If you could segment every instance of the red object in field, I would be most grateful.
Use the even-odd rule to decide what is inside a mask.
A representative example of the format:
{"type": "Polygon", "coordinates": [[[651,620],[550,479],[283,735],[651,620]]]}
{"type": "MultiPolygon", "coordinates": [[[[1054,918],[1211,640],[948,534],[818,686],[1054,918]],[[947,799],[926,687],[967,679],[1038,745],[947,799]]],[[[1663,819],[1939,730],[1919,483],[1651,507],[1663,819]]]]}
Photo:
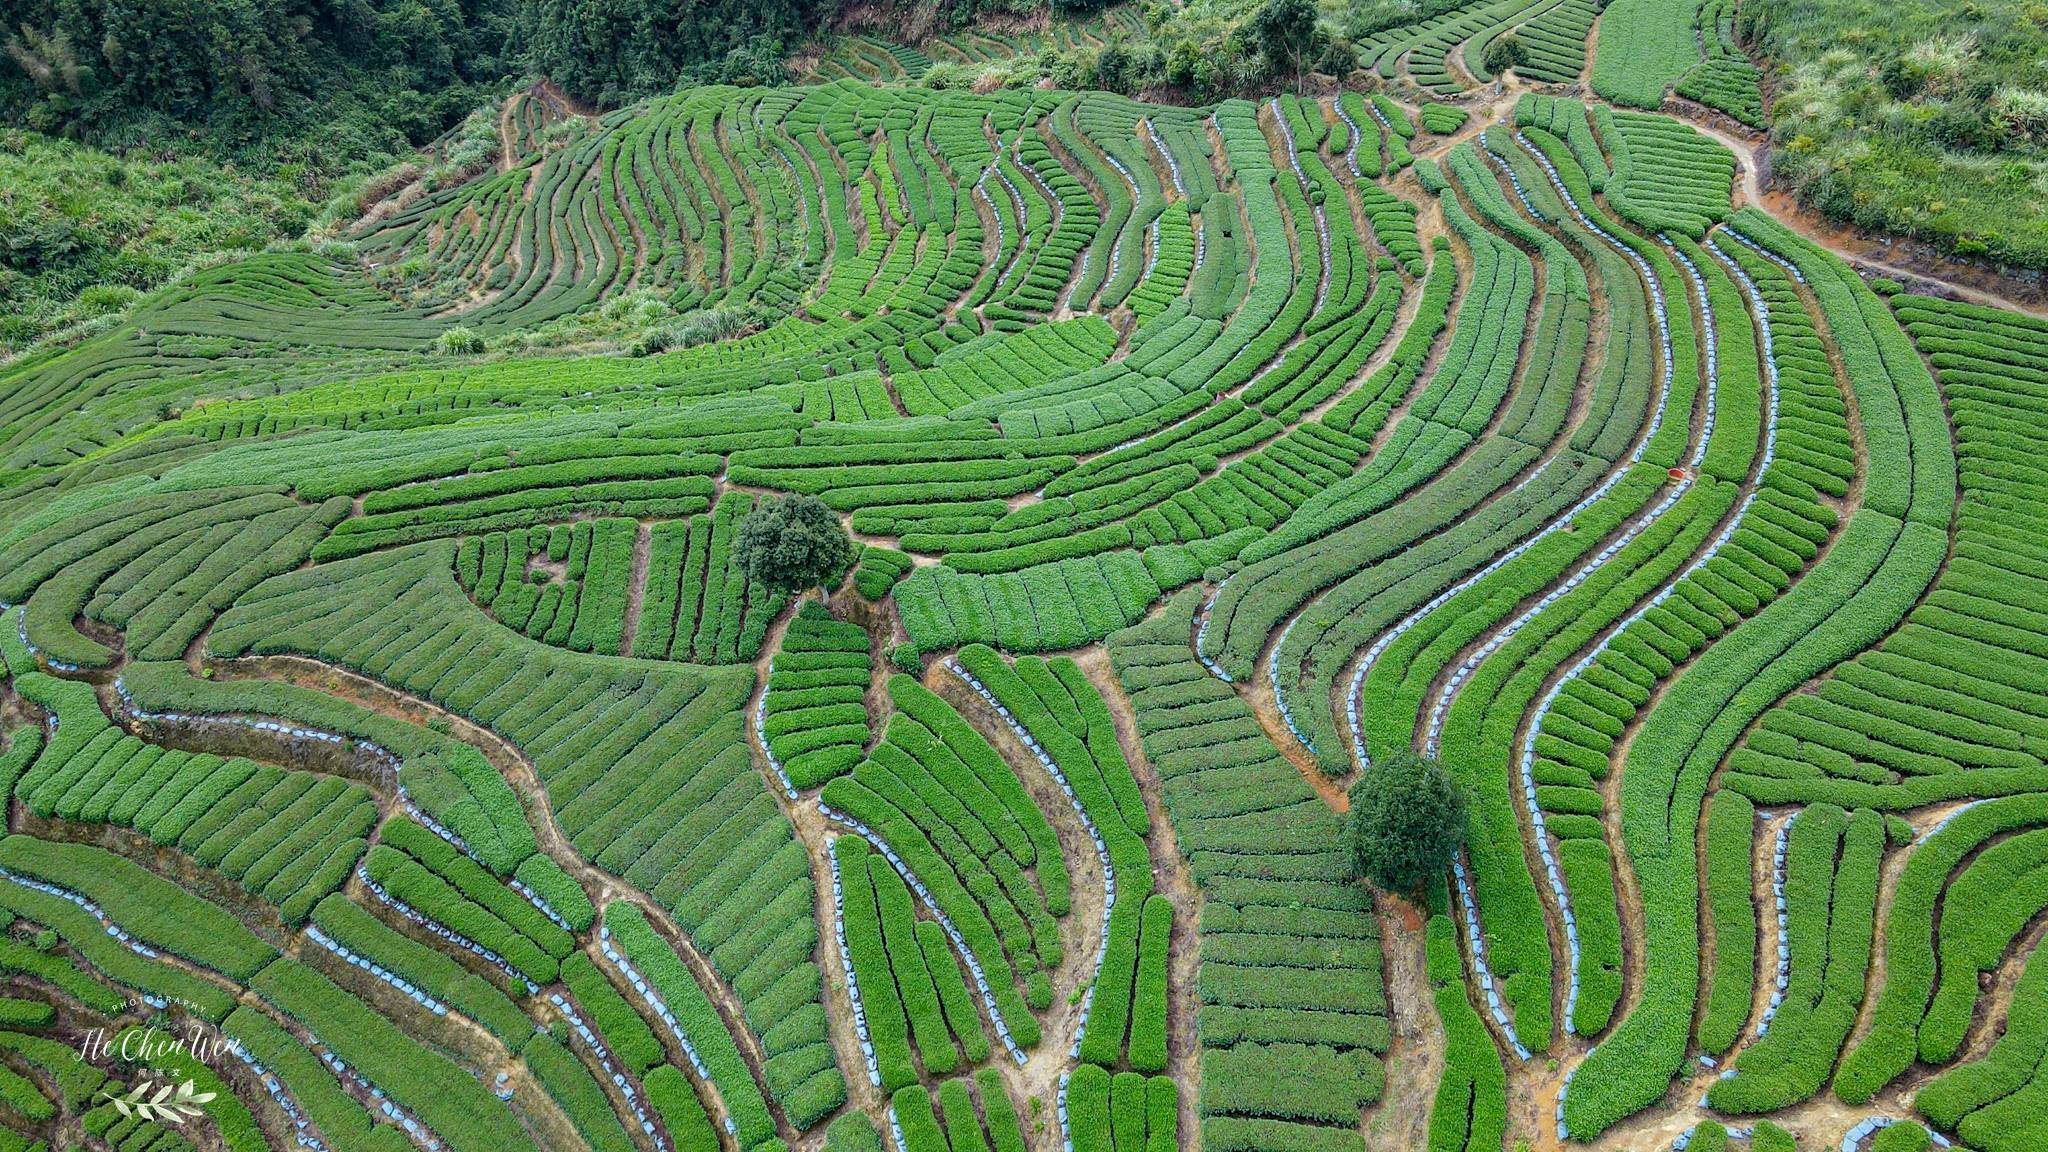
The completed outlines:
{"type": "Polygon", "coordinates": [[[1680,467],[1672,467],[1668,469],[1668,476],[1674,480],[1682,480],[1688,478],[1688,471],[1680,467]]]}

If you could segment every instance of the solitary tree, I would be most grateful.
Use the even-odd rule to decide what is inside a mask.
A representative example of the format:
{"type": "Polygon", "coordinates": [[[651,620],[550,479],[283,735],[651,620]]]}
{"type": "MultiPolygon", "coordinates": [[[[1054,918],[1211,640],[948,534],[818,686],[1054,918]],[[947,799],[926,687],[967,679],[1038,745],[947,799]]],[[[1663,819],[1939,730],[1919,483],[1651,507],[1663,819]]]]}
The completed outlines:
{"type": "Polygon", "coordinates": [[[1525,43],[1513,34],[1504,34],[1497,37],[1488,44],[1482,56],[1482,68],[1488,73],[1497,76],[1506,71],[1527,66],[1528,54],[1525,43]]]}
{"type": "Polygon", "coordinates": [[[1293,75],[1297,83],[1316,46],[1317,32],[1317,9],[1312,0],[1266,0],[1252,18],[1252,30],[1261,52],[1274,72],[1293,75]]]}
{"type": "Polygon", "coordinates": [[[1436,761],[1403,752],[1374,763],[1351,788],[1347,840],[1355,871],[1383,889],[1407,896],[1444,868],[1463,844],[1466,831],[1466,801],[1460,786],[1436,761]]]}
{"type": "Polygon", "coordinates": [[[843,571],[851,558],[851,542],[835,514],[815,496],[799,495],[772,499],[750,512],[742,521],[733,547],[740,565],[749,578],[779,591],[794,592],[821,584],[843,571]]]}

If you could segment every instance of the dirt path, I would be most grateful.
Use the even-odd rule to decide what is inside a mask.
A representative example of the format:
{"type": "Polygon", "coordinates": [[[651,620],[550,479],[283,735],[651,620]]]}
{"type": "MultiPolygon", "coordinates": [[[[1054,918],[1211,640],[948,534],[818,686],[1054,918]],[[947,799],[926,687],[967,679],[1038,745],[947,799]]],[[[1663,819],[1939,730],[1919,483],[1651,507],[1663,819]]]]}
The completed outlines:
{"type": "MultiPolygon", "coordinates": [[[[1310,787],[1325,804],[1336,812],[1348,812],[1348,796],[1339,780],[1326,774],[1306,747],[1294,736],[1281,711],[1269,677],[1265,673],[1270,649],[1286,631],[1284,627],[1273,633],[1258,662],[1258,674],[1235,685],[1276,750],[1299,771],[1310,787]]],[[[1288,617],[1290,622],[1305,607],[1288,617]]]]}
{"type": "Polygon", "coordinates": [[[1428,975],[1423,913],[1405,901],[1380,895],[1375,900],[1379,915],[1392,1040],[1386,1058],[1386,1092],[1381,1103],[1366,1124],[1370,1148],[1414,1152],[1427,1148],[1430,1111],[1445,1062],[1445,1034],[1434,1006],[1434,992],[1428,975]]]}
{"type": "MultiPolygon", "coordinates": [[[[1707,1116],[1689,1101],[1696,1101],[1716,1073],[1697,1067],[1672,1095],[1672,1103],[1642,1114],[1594,1143],[1596,1148],[1640,1147],[1646,1138],[1661,1147],[1707,1116]]],[[[1518,1136],[1535,1137],[1534,1147],[1549,1148],[1557,1144],[1547,1119],[1553,1109],[1560,1078],[1554,1065],[1529,1065],[1526,1076],[1511,1076],[1518,1136]]],[[[1787,1127],[1808,1137],[1832,1140],[1856,1120],[1872,1113],[1869,1109],[1848,1109],[1824,1099],[1787,1110],[1781,1117],[1787,1127]]],[[[1626,937],[1641,940],[1640,894],[1633,890],[1633,875],[1623,878],[1626,937]]],[[[1392,929],[1387,933],[1389,987],[1396,992],[1396,1011],[1401,1010],[1400,933],[1392,929]]],[[[1626,950],[1629,971],[1626,991],[1631,1001],[1641,995],[1640,953],[1635,949],[1626,950]]],[[[1752,161],[1744,165],[1744,194],[1760,202],[1756,164],[1752,161]]],[[[1292,747],[1285,734],[1273,731],[1277,721],[1268,717],[1269,707],[1259,709],[1269,733],[1282,748],[1292,747]]],[[[1394,1073],[1390,1091],[1414,1090],[1400,1079],[1419,1070],[1404,1067],[1394,1073]]],[[[1765,925],[1763,946],[1766,956],[1775,948],[1775,922],[1765,925]]],[[[1584,1042],[1567,1039],[1562,1054],[1569,1058],[1583,1052],[1584,1042]]],[[[1261,677],[1247,687],[1253,697],[1269,696],[1261,677]]],[[[2010,302],[1979,294],[1981,302],[2012,306],[2010,302]]],[[[1609,777],[1609,800],[1620,778],[1618,771],[1609,777]]],[[[1400,1063],[1402,1034],[1397,1033],[1394,1059],[1400,1063]]],[[[1758,997],[1767,997],[1769,988],[1760,983],[1758,997]]],[[[1858,253],[1837,252],[1856,263],[1858,253]]],[[[1398,1113],[1399,1107],[1383,1110],[1384,1114],[1398,1113]]],[[[1880,1106],[1901,1103],[1880,1099],[1880,1106]]],[[[1852,425],[1857,419],[1852,408],[1849,418],[1852,425]]],[[[1738,147],[1738,155],[1750,154],[1738,147]]]]}
{"type": "Polygon", "coordinates": [[[511,172],[518,152],[517,128],[514,123],[514,109],[521,103],[516,96],[505,100],[500,105],[498,120],[498,129],[500,144],[498,167],[499,172],[511,172]]]}
{"type": "MultiPolygon", "coordinates": [[[[1635,874],[1618,833],[1618,820],[1607,820],[1607,843],[1612,861],[1621,935],[1621,998],[1616,1008],[1634,1007],[1643,981],[1645,922],[1635,874]]],[[[1528,1106],[1521,1115],[1524,1125],[1539,1129],[1550,1125],[1561,1084],[1557,1076],[1545,1072],[1530,1076],[1530,1065],[1510,1066],[1510,1079],[1522,1088],[1516,1104],[1528,1106]]],[[[1572,1034],[1564,987],[1555,988],[1554,1009],[1561,1026],[1553,1053],[1567,1059],[1582,1057],[1588,1042],[1572,1034]]],[[[1545,906],[1553,955],[1566,958],[1570,950],[1563,929],[1563,911],[1551,886],[1538,884],[1538,893],[1545,906]]],[[[1518,789],[1511,797],[1524,831],[1525,851],[1532,876],[1541,876],[1545,868],[1536,853],[1534,814],[1518,789]]],[[[1558,662],[1545,676],[1546,691],[1568,675],[1576,658],[1604,641],[1596,638],[1558,662]]],[[[1613,771],[1600,782],[1604,811],[1612,815],[1620,811],[1620,771],[1613,771]]],[[[1693,317],[1696,332],[1705,332],[1710,318],[1700,312],[1695,294],[1685,293],[1684,313],[1693,317]]],[[[1705,398],[1708,373],[1706,341],[1698,342],[1700,396],[1705,398]]],[[[1703,540],[1675,571],[1688,571],[1711,546],[1703,540]]],[[[1694,405],[1691,443],[1703,432],[1704,405],[1694,405]]],[[[1532,719],[1525,716],[1510,748],[1520,748],[1532,719]]],[[[1712,956],[1712,927],[1705,923],[1705,958],[1712,956]]],[[[1758,477],[1752,473],[1743,483],[1743,492],[1753,491],[1758,477]]],[[[1704,875],[1704,842],[1699,847],[1704,875]]],[[[1673,586],[1681,577],[1672,575],[1673,586]]]]}
{"type": "Polygon", "coordinates": [[[624,656],[632,653],[645,598],[651,548],[651,524],[644,521],[637,526],[627,585],[627,597],[619,653],[624,656]]]}
{"type": "Polygon", "coordinates": [[[1168,1074],[1179,1087],[1179,1128],[1184,1140],[1197,1131],[1200,1078],[1196,980],[1200,957],[1196,934],[1203,903],[1164,806],[1162,781],[1145,754],[1135,725],[1133,708],[1111,666],[1106,648],[1097,645],[1075,655],[1075,660],[1100,693],[1115,725],[1119,745],[1144,798],[1152,829],[1148,841],[1152,851],[1154,888],[1172,900],[1176,915],[1169,949],[1168,1020],[1168,1074]]]}
{"type": "MultiPolygon", "coordinates": [[[[508,741],[431,705],[317,661],[282,658],[217,665],[220,670],[262,677],[310,672],[329,692],[377,711],[413,722],[445,723],[463,739],[483,748],[521,795],[547,852],[602,899],[630,899],[657,923],[714,998],[759,1080],[764,1056],[744,1020],[741,1007],[710,966],[652,900],[583,862],[555,825],[545,789],[533,764],[508,741]]],[[[1069,961],[1060,972],[1055,1009],[1046,1018],[1047,1039],[1022,1069],[997,1059],[1013,1089],[1049,1105],[1075,1017],[1070,997],[1081,986],[1102,914],[1100,874],[1078,823],[1011,732],[974,695],[945,693],[1018,771],[1056,827],[1075,873],[1075,910],[1063,926],[1069,961]]],[[[1426,1132],[1428,1107],[1443,1060],[1443,1035],[1432,1006],[1418,915],[1397,902],[1382,900],[1380,906],[1393,1031],[1386,1105],[1374,1112],[1369,1131],[1389,1147],[1419,1147],[1426,1132]]],[[[1176,849],[1161,803],[1159,779],[1143,757],[1127,702],[1111,673],[1106,651],[1095,645],[1076,657],[1109,703],[1119,737],[1154,818],[1153,866],[1156,884],[1173,896],[1183,915],[1176,927],[1173,957],[1171,1070],[1182,1084],[1183,1130],[1194,1132],[1198,1049],[1193,994],[1196,953],[1192,930],[1201,900],[1176,849]]],[[[1739,159],[1735,204],[1754,204],[1860,269],[1929,285],[1969,301],[2048,316],[2048,305],[2019,303],[1998,288],[1973,284],[1971,266],[1926,270],[1915,252],[1897,253],[1898,240],[1868,238],[1829,223],[1766,186],[1767,145],[1680,108],[1686,123],[1730,148],[1739,159]]],[[[856,1107],[877,1117],[882,1103],[866,1084],[845,990],[837,978],[838,956],[827,903],[819,900],[820,968],[825,972],[832,1038],[856,1107]]],[[[1344,797],[1336,782],[1324,776],[1290,737],[1263,672],[1273,639],[1269,637],[1254,675],[1239,685],[1268,735],[1330,807],[1343,811],[1344,797]]],[[[1666,1141],[1704,1115],[1689,1103],[1712,1076],[1696,1069],[1675,1090],[1672,1103],[1652,1109],[1591,1146],[1598,1149],[1640,1147],[1645,1139],[1666,1141]]],[[[1613,840],[1624,921],[1624,956],[1628,964],[1623,1012],[1641,995],[1641,901],[1618,838],[1613,840]]],[[[1773,1117],[1809,1139],[1831,1137],[1868,1110],[1848,1110],[1824,1098],[1773,1117]]],[[[822,889],[829,885],[826,823],[811,803],[782,803],[786,815],[811,857],[813,880],[822,889]]],[[[637,629],[648,559],[649,532],[644,524],[636,541],[623,646],[629,652],[637,629]]],[[[1469,139],[1515,98],[1517,86],[1513,82],[1478,105],[1474,119],[1453,138],[1431,137],[1425,152],[1440,154],[1458,140],[1469,139]]],[[[1537,1118],[1547,1116],[1561,1070],[1536,1063],[1512,1082],[1517,1093],[1534,1084],[1537,1118]]],[[[763,689],[767,661],[778,648],[790,615],[786,611],[776,623],[757,663],[756,698],[763,689]]],[[[1389,352],[1412,320],[1420,294],[1418,284],[1401,303],[1401,317],[1381,352],[1389,352]]],[[[1610,814],[1619,811],[1615,801],[1633,725],[1616,750],[1617,769],[1606,781],[1610,814]]],[[[1776,932],[1769,916],[1760,915],[1760,956],[1773,954],[1776,932]]],[[[2003,997],[1988,1001],[1983,1020],[1973,1029],[1972,1044],[1981,1044],[2003,997]]],[[[1528,333],[1514,375],[1519,388],[1528,371],[1528,333]]],[[[509,141],[515,129],[509,103],[500,115],[500,132],[509,141]]],[[[1867,462],[1860,433],[1856,438],[1859,489],[1867,462]]],[[[1888,862],[1883,907],[1896,880],[1896,859],[1888,862]]],[[[715,129],[710,145],[729,160],[732,151],[715,129]]],[[[1584,1046],[1567,1038],[1557,1052],[1572,1057],[1584,1046]]],[[[1405,409],[1405,403],[1375,441],[1375,452],[1405,409]]],[[[1655,708],[1675,672],[1639,714],[1655,708]]],[[[1553,1147],[1538,1123],[1535,1147],[1553,1147]]],[[[1301,235],[1290,220],[1286,233],[1291,248],[1301,235]]],[[[1853,394],[1846,393],[1852,427],[1857,423],[1853,394]]],[[[1881,939],[1872,979],[1882,978],[1881,939]]],[[[1069,163],[1080,180],[1089,181],[1086,166],[1069,163]]],[[[751,183],[740,181],[743,199],[754,201],[751,183]]],[[[933,687],[942,687],[949,674],[933,671],[933,687]]],[[[885,374],[884,384],[900,413],[902,406],[885,374]]],[[[714,198],[722,200],[717,181],[707,181],[714,198]]],[[[1756,990],[1760,1003],[1769,990],[1761,980],[1756,990]]],[[[627,216],[638,249],[638,223],[627,216]]],[[[1758,833],[1768,858],[1768,830],[1758,833]]],[[[1828,342],[1839,380],[1843,369],[1828,342]]],[[[1361,380],[1379,363],[1379,356],[1357,378],[1361,380]]],[[[1522,1119],[1524,1099],[1517,1098],[1516,1117],[1522,1119]]],[[[1430,353],[1430,373],[1442,350],[1430,353]]],[[[1858,1034],[1868,1025],[1869,1001],[1858,1034]]],[[[1298,270],[1303,253],[1294,251],[1293,262],[1298,270]]],[[[1582,405],[1575,399],[1573,429],[1582,405]]],[[[1240,232],[1249,253],[1250,231],[1240,232]]],[[[1337,402],[1334,396],[1312,416],[1337,402]]],[[[1064,157],[1056,140],[1047,143],[1064,157]]],[[[1050,199],[1057,220],[1058,201],[1050,199]]]]}
{"type": "MultiPolygon", "coordinates": [[[[1673,96],[1659,110],[1729,148],[1738,161],[1734,206],[1755,205],[1797,233],[1867,273],[1899,280],[1912,289],[2041,317],[2048,317],[2048,288],[2019,281],[1990,267],[1950,257],[1930,245],[1895,236],[1868,233],[1832,221],[1798,203],[1788,192],[1767,189],[1769,138],[1745,128],[1736,128],[1725,116],[1695,102],[1673,96]]],[[[1554,94],[1597,103],[1578,83],[1563,87],[1527,81],[1509,71],[1496,80],[1495,91],[1473,106],[1473,123],[1480,123],[1503,107],[1509,110],[1522,92],[1554,94]]],[[[1605,15],[1597,16],[1587,40],[1587,72],[1605,15]]]]}
{"type": "MultiPolygon", "coordinates": [[[[1631,743],[1672,686],[1701,658],[1697,653],[1660,681],[1616,744],[1611,761],[1614,767],[1602,783],[1606,810],[1617,815],[1605,821],[1623,918],[1624,993],[1612,1019],[1622,1021],[1649,991],[1644,985],[1642,893],[1620,832],[1620,795],[1631,743]]],[[[1621,1123],[1589,1145],[1598,1152],[1619,1152],[1644,1146],[1661,1147],[1712,1116],[1697,1103],[1721,1072],[1691,1063],[1666,1095],[1664,1104],[1651,1107],[1621,1123]]],[[[1792,811],[1773,808],[1771,817],[1758,826],[1753,845],[1758,925],[1757,977],[1752,989],[1751,1024],[1741,1035],[1749,1040],[1774,987],[1778,933],[1771,893],[1771,861],[1776,832],[1792,811]]],[[[1857,403],[1840,352],[1809,287],[1795,289],[1830,362],[1851,440],[1856,471],[1844,500],[1829,502],[1845,525],[1858,506],[1869,463],[1857,403]]],[[[1770,1119],[1810,1142],[1832,1141],[1859,1120],[1873,1114],[1905,1115],[1903,1101],[1888,1092],[1874,1107],[1848,1108],[1825,1092],[1819,1098],[1770,1115],[1770,1119]]],[[[1824,561],[1842,534],[1835,532],[1796,579],[1802,579],[1824,561]]],[[[1712,963],[1712,941],[1702,900],[1703,966],[1712,963]]],[[[1548,1152],[1562,1148],[1547,1124],[1534,1147],[1548,1152]]],[[[1703,882],[1705,821],[1701,818],[1696,833],[1703,882]]],[[[1718,789],[1719,769],[1707,794],[1718,789]]]]}
{"type": "MultiPolygon", "coordinates": [[[[1323,773],[1310,752],[1297,740],[1281,714],[1268,671],[1276,649],[1295,619],[1312,607],[1322,595],[1317,592],[1293,607],[1262,641],[1250,676],[1234,684],[1274,743],[1335,811],[1347,809],[1340,782],[1323,773]]],[[[1366,459],[1376,458],[1394,434],[1396,426],[1418,396],[1430,385],[1450,345],[1457,318],[1468,304],[1467,291],[1454,292],[1445,323],[1409,387],[1372,439],[1366,459]]],[[[1523,327],[1512,375],[1513,392],[1518,392],[1527,382],[1540,322],[1533,311],[1523,327]]],[[[1498,405],[1483,434],[1466,446],[1438,474],[1439,478],[1460,469],[1479,447],[1498,432],[1513,406],[1511,394],[1498,405]]],[[[1460,290],[1472,284],[1470,251],[1460,238],[1451,239],[1450,254],[1460,290]]],[[[1539,470],[1567,446],[1572,428],[1565,429],[1537,460],[1531,462],[1510,483],[1519,482],[1539,470]]],[[[1532,299],[1542,300],[1546,273],[1540,264],[1533,264],[1532,299]]],[[[1418,499],[1432,481],[1404,496],[1403,501],[1418,499]]],[[[1480,503],[1490,504],[1508,485],[1503,484],[1480,503]]],[[[1573,428],[1583,411],[1576,403],[1572,416],[1573,428]]],[[[1419,289],[1409,294],[1418,301],[1422,293],[1419,289]]],[[[1312,706],[1323,707],[1329,702],[1318,700],[1312,706]]]]}
{"type": "MultiPolygon", "coordinates": [[[[1070,873],[1071,907],[1059,922],[1063,961],[1053,976],[1052,1008],[1037,1016],[1044,1037],[1020,1066],[998,1049],[986,1066],[996,1070],[1031,1130],[1030,1145],[1038,1152],[1057,1152],[1061,1140],[1054,1117],[1060,1079],[1075,1066],[1068,1054],[1079,1028],[1082,997],[1092,978],[1105,914],[1105,882],[1093,844],[1069,801],[1004,720],[955,673],[935,663],[926,670],[924,685],[947,701],[1014,771],[1059,837],[1063,863],[1070,873]]],[[[822,898],[818,905],[820,952],[832,1038],[847,1078],[851,1106],[885,1126],[887,1101],[867,1079],[842,968],[831,904],[822,898]]],[[[830,890],[829,840],[847,832],[823,817],[810,790],[791,802],[775,783],[777,796],[811,856],[821,892],[830,890]]],[[[873,731],[878,737],[889,716],[884,685],[893,673],[882,654],[892,631],[887,615],[871,616],[843,605],[839,614],[867,627],[874,639],[875,680],[867,699],[873,731]]],[[[1181,1001],[1175,1003],[1173,1070],[1193,1074],[1192,915],[1183,915],[1190,938],[1185,979],[1180,981],[1181,1001]]],[[[1154,831],[1155,884],[1185,909],[1194,889],[1184,873],[1161,877],[1160,862],[1173,857],[1170,840],[1163,857],[1156,839],[1167,825],[1161,810],[1154,831]]],[[[765,641],[757,667],[757,683],[765,685],[768,665],[794,612],[780,618],[765,641]]],[[[758,688],[748,708],[750,741],[760,753],[751,717],[764,689],[758,688]]],[[[994,1035],[985,1007],[980,1004],[984,1028],[994,1035]]],[[[942,1077],[926,1076],[926,1087],[934,1087],[942,1077]]],[[[1156,789],[1147,799],[1156,805],[1156,789]]]]}
{"type": "MultiPolygon", "coordinates": [[[[1076,1065],[1068,1056],[1079,1029],[1081,999],[1095,973],[1105,915],[1105,878],[1091,839],[1064,793],[1010,728],[964,680],[936,662],[927,672],[924,684],[947,701],[992,746],[1020,780],[1057,835],[1070,881],[1070,912],[1059,920],[1064,957],[1052,974],[1053,994],[1051,1010],[1038,1014],[1043,1036],[1021,1067],[998,1051],[993,1059],[1013,1097],[1023,1102],[1026,1113],[1052,1116],[1056,1110],[1059,1080],[1076,1065]]],[[[1055,1152],[1062,1147],[1056,1125],[1049,1124],[1045,1133],[1035,1133],[1031,1144],[1041,1152],[1055,1152]]]]}
{"type": "MultiPolygon", "coordinates": [[[[795,836],[805,846],[819,898],[813,904],[819,939],[816,961],[822,975],[828,1030],[847,1089],[848,1108],[865,1112],[873,1122],[886,1127],[885,1112],[887,1100],[870,1080],[854,1018],[851,992],[846,985],[831,896],[832,884],[831,840],[839,831],[831,827],[813,801],[790,801],[773,774],[766,770],[765,755],[754,720],[766,689],[773,656],[780,650],[789,625],[805,600],[793,602],[772,624],[755,661],[756,687],[745,708],[745,722],[751,754],[769,789],[790,822],[795,836]]],[[[869,703],[871,726],[879,730],[879,709],[872,699],[869,703]]]]}

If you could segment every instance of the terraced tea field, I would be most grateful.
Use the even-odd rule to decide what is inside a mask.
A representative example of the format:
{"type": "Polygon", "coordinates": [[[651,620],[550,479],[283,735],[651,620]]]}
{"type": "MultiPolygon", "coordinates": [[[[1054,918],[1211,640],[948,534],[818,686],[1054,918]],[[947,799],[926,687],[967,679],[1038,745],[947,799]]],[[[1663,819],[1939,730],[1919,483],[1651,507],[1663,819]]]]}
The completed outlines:
{"type": "Polygon", "coordinates": [[[819,81],[850,79],[892,83],[918,80],[936,64],[982,65],[1038,53],[1100,49],[1114,40],[1143,29],[1143,16],[1135,6],[1118,4],[1105,9],[1095,18],[1082,21],[1043,21],[1039,27],[1015,30],[991,27],[937,33],[913,46],[862,33],[852,33],[837,38],[802,70],[808,80],[819,81]]]}
{"type": "Polygon", "coordinates": [[[1585,53],[1590,5],[1494,0],[1385,35],[1376,89],[1186,108],[1057,90],[934,91],[898,84],[924,61],[1021,49],[977,33],[903,50],[850,40],[799,88],[695,88],[598,117],[525,95],[504,110],[505,161],[460,185],[387,198],[338,243],[286,247],[195,272],[101,335],[0,366],[0,784],[13,800],[0,850],[0,1149],[743,1152],[1339,1152],[1537,1148],[2019,1152],[2048,1146],[2048,976],[2033,960],[2048,896],[2048,321],[1868,281],[1749,200],[1728,147],[1659,106],[1667,90],[1761,114],[1725,11],[1615,0],[1598,20],[1671,32],[1675,50],[1585,53]],[[1415,902],[1356,881],[1344,843],[1346,787],[1408,749],[1440,759],[1470,805],[1465,848],[1415,902]],[[766,500],[818,496],[857,545],[833,587],[791,594],[750,578],[736,540],[766,500]],[[725,337],[604,353],[520,353],[503,338],[647,298],[755,318],[725,337]],[[1500,89],[1475,72],[1486,39],[1515,29],[1535,61],[1500,89]],[[150,1059],[122,1038],[149,1028],[221,1043],[150,1059]],[[1590,67],[1592,104],[1559,91],[1590,67]]]}

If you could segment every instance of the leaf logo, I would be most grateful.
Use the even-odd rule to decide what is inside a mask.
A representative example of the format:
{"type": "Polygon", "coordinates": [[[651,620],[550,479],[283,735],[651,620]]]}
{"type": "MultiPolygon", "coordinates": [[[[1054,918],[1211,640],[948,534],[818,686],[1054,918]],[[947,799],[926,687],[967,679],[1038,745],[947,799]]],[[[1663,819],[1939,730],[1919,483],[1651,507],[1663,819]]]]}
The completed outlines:
{"type": "Polygon", "coordinates": [[[145,1121],[181,1125],[186,1119],[203,1115],[202,1105],[215,1099],[215,1091],[198,1092],[194,1081],[188,1079],[175,1087],[167,1081],[159,1085],[144,1079],[123,1094],[102,1090],[97,1096],[107,1099],[123,1118],[139,1118],[145,1121]]]}

